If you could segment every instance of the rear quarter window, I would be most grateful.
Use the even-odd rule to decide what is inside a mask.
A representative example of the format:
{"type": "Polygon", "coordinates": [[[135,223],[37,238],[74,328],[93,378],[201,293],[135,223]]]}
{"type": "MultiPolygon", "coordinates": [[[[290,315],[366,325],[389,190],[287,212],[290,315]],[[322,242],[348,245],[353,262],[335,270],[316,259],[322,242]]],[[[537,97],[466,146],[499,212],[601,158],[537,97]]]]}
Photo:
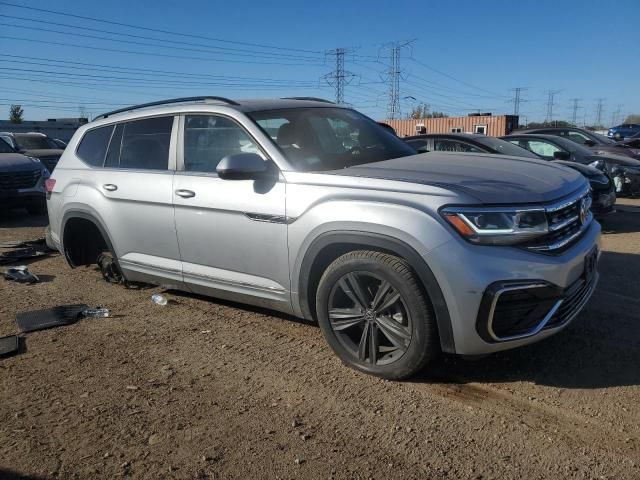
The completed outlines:
{"type": "Polygon", "coordinates": [[[77,149],[77,156],[86,163],[92,166],[102,167],[104,162],[106,152],[113,129],[113,125],[108,125],[110,126],[100,127],[87,131],[81,141],[77,149]]]}

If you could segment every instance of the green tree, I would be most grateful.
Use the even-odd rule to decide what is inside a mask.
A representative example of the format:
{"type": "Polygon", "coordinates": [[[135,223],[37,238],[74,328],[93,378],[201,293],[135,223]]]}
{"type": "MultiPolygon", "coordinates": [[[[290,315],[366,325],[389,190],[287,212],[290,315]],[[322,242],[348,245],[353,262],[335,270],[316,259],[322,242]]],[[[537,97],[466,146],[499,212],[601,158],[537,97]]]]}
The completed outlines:
{"type": "Polygon", "coordinates": [[[409,118],[413,119],[436,118],[443,118],[448,116],[444,113],[435,111],[431,112],[429,110],[429,105],[424,103],[420,103],[412,109],[411,113],[409,114],[409,118]]]}
{"type": "Polygon", "coordinates": [[[22,123],[23,119],[23,116],[24,112],[21,106],[22,105],[11,105],[10,110],[9,120],[13,123],[17,124],[22,123]]]}
{"type": "Polygon", "coordinates": [[[624,121],[624,123],[633,123],[635,124],[640,123],[640,114],[629,114],[624,121]]]}

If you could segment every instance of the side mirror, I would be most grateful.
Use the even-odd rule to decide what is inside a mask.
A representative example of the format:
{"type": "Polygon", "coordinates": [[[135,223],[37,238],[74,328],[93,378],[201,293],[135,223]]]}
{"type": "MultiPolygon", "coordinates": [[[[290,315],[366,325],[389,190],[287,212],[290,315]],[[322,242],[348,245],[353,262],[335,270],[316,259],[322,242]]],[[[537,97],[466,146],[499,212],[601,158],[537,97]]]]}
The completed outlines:
{"type": "Polygon", "coordinates": [[[418,154],[419,153],[428,153],[429,151],[428,147],[425,145],[422,146],[417,149],[418,154]]]}
{"type": "Polygon", "coordinates": [[[592,147],[596,145],[596,142],[590,139],[586,139],[588,140],[585,140],[584,145],[589,146],[587,147],[592,147]]]}
{"type": "Polygon", "coordinates": [[[562,151],[555,151],[553,155],[553,158],[557,160],[570,160],[571,156],[568,152],[562,151]]]}
{"type": "Polygon", "coordinates": [[[216,170],[219,177],[226,180],[254,180],[263,178],[268,175],[269,170],[267,162],[258,155],[254,153],[238,153],[225,156],[218,164],[216,170]]]}

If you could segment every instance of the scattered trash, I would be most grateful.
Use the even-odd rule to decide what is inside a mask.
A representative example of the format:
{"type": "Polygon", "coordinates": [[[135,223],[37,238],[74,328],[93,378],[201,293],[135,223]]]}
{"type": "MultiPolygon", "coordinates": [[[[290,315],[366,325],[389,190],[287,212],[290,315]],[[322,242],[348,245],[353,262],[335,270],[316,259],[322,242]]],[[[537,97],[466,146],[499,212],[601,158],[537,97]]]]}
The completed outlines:
{"type": "Polygon", "coordinates": [[[22,332],[28,332],[73,324],[82,317],[82,312],[89,309],[89,306],[85,304],[76,304],[72,305],[66,305],[58,306],[48,309],[39,310],[19,313],[16,316],[16,322],[22,332]]]}
{"type": "Polygon", "coordinates": [[[10,355],[18,351],[19,347],[19,337],[16,335],[10,335],[12,336],[0,337],[0,356],[10,355]]]}
{"type": "Polygon", "coordinates": [[[211,330],[203,330],[199,333],[203,334],[207,334],[211,333],[211,330]]]}
{"type": "Polygon", "coordinates": [[[28,283],[30,284],[39,282],[40,280],[36,275],[29,272],[28,267],[24,265],[18,266],[7,269],[4,273],[4,276],[6,279],[15,281],[19,283],[28,283]]]}
{"type": "Polygon", "coordinates": [[[152,302],[158,305],[162,306],[166,306],[168,302],[167,298],[164,296],[160,294],[156,293],[151,296],[151,298],[152,302]]]}
{"type": "Polygon", "coordinates": [[[109,310],[105,308],[99,307],[98,307],[91,309],[91,308],[83,310],[80,314],[84,317],[103,318],[109,317],[109,310]]]}
{"type": "Polygon", "coordinates": [[[123,282],[123,278],[119,268],[116,262],[111,255],[102,253],[97,257],[97,263],[101,271],[103,277],[107,282],[119,284],[123,282]]]}

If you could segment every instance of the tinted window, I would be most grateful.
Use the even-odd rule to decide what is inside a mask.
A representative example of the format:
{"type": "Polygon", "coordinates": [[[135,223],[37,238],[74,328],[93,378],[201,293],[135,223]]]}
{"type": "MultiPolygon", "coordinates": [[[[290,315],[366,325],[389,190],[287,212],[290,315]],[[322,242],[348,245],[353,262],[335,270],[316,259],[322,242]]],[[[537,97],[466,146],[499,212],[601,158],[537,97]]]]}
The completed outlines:
{"type": "Polygon", "coordinates": [[[51,142],[46,136],[38,135],[20,134],[15,135],[15,140],[18,145],[20,149],[28,150],[45,149],[56,149],[60,147],[56,146],[52,146],[51,142]]]}
{"type": "Polygon", "coordinates": [[[482,144],[492,149],[497,153],[506,155],[517,156],[532,158],[538,158],[536,155],[521,147],[504,140],[493,137],[487,137],[478,138],[477,141],[482,144]]]}
{"type": "Polygon", "coordinates": [[[540,156],[547,158],[553,158],[555,152],[562,151],[560,148],[553,144],[545,141],[539,140],[522,140],[521,143],[525,148],[540,156]]]}
{"type": "Polygon", "coordinates": [[[169,149],[171,133],[173,122],[173,117],[160,117],[128,122],[124,124],[120,157],[119,168],[125,168],[151,170],[166,170],[168,167],[169,149]]]}
{"type": "Polygon", "coordinates": [[[81,141],[77,151],[77,156],[89,165],[102,167],[110,138],[113,130],[113,125],[97,128],[87,131],[81,141]]]}
{"type": "Polygon", "coordinates": [[[463,142],[454,140],[446,139],[434,139],[434,150],[437,151],[462,152],[469,152],[482,153],[484,151],[470,144],[463,142]]]}
{"type": "Polygon", "coordinates": [[[184,167],[186,171],[215,172],[218,164],[225,156],[240,153],[260,153],[259,149],[250,137],[238,124],[227,118],[214,115],[189,115],[185,118],[184,141],[184,167]]]}
{"type": "Polygon", "coordinates": [[[352,166],[417,154],[415,149],[369,118],[353,110],[329,107],[314,107],[251,112],[249,114],[258,125],[268,133],[294,168],[301,171],[325,171],[346,168],[352,166]]]}
{"type": "Polygon", "coordinates": [[[0,138],[0,153],[13,153],[16,151],[2,138],[0,138]]]}
{"type": "Polygon", "coordinates": [[[109,168],[118,168],[119,164],[123,130],[124,128],[124,124],[117,124],[114,132],[112,136],[104,163],[104,167],[109,168]]]}

